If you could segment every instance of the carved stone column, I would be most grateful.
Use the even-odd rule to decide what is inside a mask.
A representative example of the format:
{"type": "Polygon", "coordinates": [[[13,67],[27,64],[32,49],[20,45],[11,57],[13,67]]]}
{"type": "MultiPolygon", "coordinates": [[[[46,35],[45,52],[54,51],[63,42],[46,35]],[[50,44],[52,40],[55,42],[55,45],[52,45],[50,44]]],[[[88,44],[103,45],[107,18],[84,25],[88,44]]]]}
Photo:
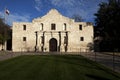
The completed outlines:
{"type": "Polygon", "coordinates": [[[65,32],[64,42],[65,46],[64,45],[65,51],[66,53],[68,49],[68,32],[65,32]]]}
{"type": "Polygon", "coordinates": [[[64,38],[65,40],[65,33],[63,31],[61,34],[61,47],[60,48],[61,52],[65,52],[65,47],[64,49],[65,45],[64,42],[65,44],[64,38]]]}
{"type": "Polygon", "coordinates": [[[45,36],[44,35],[45,33],[43,31],[43,35],[41,37],[41,49],[42,53],[44,50],[44,46],[45,36]]]}
{"type": "Polygon", "coordinates": [[[59,42],[58,51],[61,52],[61,32],[58,32],[59,38],[59,42]]]}
{"type": "Polygon", "coordinates": [[[35,52],[37,52],[38,48],[37,50],[38,40],[38,32],[36,31],[35,33],[36,37],[36,41],[35,48],[35,52]]]}

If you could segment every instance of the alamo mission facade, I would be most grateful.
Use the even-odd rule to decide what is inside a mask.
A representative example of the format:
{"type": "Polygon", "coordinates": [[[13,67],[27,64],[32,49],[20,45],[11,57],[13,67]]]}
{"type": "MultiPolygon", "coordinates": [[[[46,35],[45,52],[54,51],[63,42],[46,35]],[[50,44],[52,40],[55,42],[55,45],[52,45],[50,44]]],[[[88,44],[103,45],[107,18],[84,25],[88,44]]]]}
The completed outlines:
{"type": "Polygon", "coordinates": [[[89,50],[89,46],[87,46],[91,43],[93,43],[93,25],[91,23],[85,22],[75,22],[74,20],[67,17],[65,17],[59,13],[56,9],[51,9],[45,16],[38,18],[33,19],[32,22],[15,22],[14,21],[12,31],[13,29],[12,36],[12,49],[14,52],[25,51],[31,51],[48,52],[52,51],[63,52],[71,52],[84,51],[89,50]]]}

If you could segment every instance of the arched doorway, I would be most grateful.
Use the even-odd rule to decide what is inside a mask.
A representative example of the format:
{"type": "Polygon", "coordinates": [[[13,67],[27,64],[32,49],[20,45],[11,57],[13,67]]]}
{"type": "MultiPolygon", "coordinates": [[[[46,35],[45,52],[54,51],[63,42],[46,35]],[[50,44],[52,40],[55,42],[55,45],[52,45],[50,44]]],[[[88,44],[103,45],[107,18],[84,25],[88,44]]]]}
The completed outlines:
{"type": "Polygon", "coordinates": [[[55,38],[51,38],[53,39],[50,39],[49,44],[49,51],[53,52],[57,51],[57,40],[55,38]]]}

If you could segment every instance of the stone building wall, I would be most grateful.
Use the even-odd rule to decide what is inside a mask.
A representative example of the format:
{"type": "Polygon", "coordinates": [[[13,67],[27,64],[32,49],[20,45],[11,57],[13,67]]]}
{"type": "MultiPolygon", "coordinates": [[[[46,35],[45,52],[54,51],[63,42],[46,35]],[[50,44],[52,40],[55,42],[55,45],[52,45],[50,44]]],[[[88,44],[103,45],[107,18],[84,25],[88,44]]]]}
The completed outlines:
{"type": "Polygon", "coordinates": [[[42,51],[47,52],[51,51],[66,52],[70,52],[85,51],[90,48],[88,46],[89,43],[93,43],[93,25],[91,23],[83,22],[74,22],[74,20],[72,19],[70,19],[61,15],[57,10],[53,9],[52,9],[44,16],[43,17],[34,19],[33,21],[29,23],[25,22],[14,22],[13,25],[12,42],[12,49],[14,52],[25,51],[42,51]],[[82,38],[83,41],[81,41],[81,36],[82,38]],[[53,29],[53,30],[51,29],[52,27],[53,29]],[[81,29],[80,27],[81,25],[81,29]]]}

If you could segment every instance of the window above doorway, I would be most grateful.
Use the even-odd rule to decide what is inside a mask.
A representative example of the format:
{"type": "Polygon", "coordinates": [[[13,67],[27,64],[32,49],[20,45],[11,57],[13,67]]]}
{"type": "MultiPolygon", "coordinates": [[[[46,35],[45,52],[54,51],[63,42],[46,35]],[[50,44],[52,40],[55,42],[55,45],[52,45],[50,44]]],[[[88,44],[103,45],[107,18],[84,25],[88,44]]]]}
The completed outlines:
{"type": "Polygon", "coordinates": [[[56,30],[56,24],[52,23],[51,26],[51,30],[56,30]]]}
{"type": "Polygon", "coordinates": [[[41,27],[40,30],[43,30],[43,25],[44,27],[43,23],[41,23],[41,27]]]}
{"type": "Polygon", "coordinates": [[[64,23],[63,30],[66,30],[66,26],[67,28],[66,24],[67,23],[64,23]]]}

